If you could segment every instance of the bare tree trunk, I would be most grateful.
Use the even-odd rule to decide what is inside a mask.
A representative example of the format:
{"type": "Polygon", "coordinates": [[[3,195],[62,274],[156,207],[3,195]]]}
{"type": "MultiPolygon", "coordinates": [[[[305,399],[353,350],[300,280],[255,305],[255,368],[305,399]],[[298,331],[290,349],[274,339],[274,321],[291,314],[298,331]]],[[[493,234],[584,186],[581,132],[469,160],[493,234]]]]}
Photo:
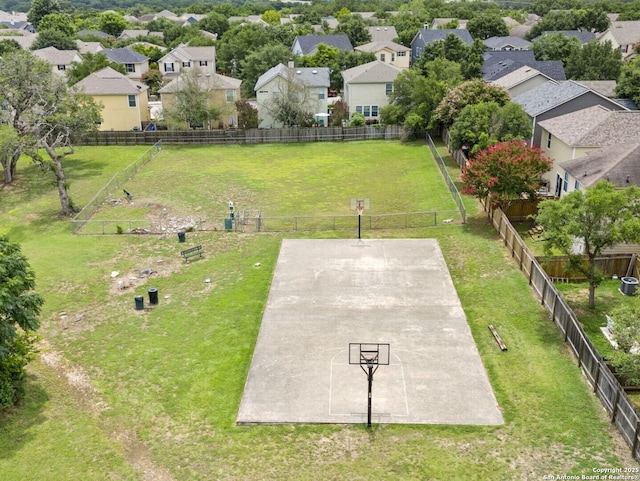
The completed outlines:
{"type": "Polygon", "coordinates": [[[11,174],[10,165],[6,163],[3,160],[2,164],[3,168],[3,180],[4,184],[10,184],[13,180],[13,178],[11,174]]]}
{"type": "Polygon", "coordinates": [[[61,158],[57,156],[52,159],[54,174],[55,174],[59,197],[61,205],[61,216],[68,216],[75,212],[74,211],[67,189],[65,175],[62,163],[61,158]]]}

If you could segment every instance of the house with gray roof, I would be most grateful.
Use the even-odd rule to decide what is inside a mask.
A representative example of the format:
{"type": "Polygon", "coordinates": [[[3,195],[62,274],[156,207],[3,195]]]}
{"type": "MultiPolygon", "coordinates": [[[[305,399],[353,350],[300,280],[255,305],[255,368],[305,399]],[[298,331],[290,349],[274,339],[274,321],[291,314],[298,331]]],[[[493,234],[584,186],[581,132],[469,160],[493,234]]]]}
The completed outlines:
{"type": "Polygon", "coordinates": [[[259,123],[259,128],[283,128],[283,123],[274,119],[274,114],[278,100],[284,96],[295,98],[305,111],[309,113],[312,118],[318,114],[319,120],[324,120],[328,110],[328,89],[330,85],[330,72],[328,68],[306,68],[296,67],[291,60],[286,66],[280,63],[260,76],[254,87],[258,109],[259,123]]]}
{"type": "Polygon", "coordinates": [[[35,29],[31,23],[27,21],[19,21],[12,19],[8,20],[0,20],[0,24],[4,25],[4,27],[13,31],[18,31],[20,32],[25,31],[29,33],[36,33],[35,29]]]}
{"type": "Polygon", "coordinates": [[[440,29],[444,29],[444,27],[453,22],[456,22],[456,28],[461,29],[466,29],[468,21],[467,19],[449,18],[434,18],[431,24],[431,29],[435,30],[440,29]]]}
{"type": "Polygon", "coordinates": [[[631,21],[613,21],[608,29],[597,37],[597,40],[602,43],[610,41],[613,49],[619,49],[622,53],[624,61],[630,60],[636,56],[636,49],[640,42],[640,20],[633,20],[631,21]]]}
{"type": "Polygon", "coordinates": [[[145,123],[150,120],[150,114],[147,95],[148,87],[144,84],[133,80],[108,66],[101,70],[93,73],[77,83],[76,87],[91,97],[102,106],[101,114],[102,120],[98,130],[107,131],[119,131],[142,130],[145,123]]]}
{"type": "Polygon", "coordinates": [[[366,28],[371,38],[371,42],[388,41],[393,41],[398,38],[398,34],[394,26],[371,26],[366,28]]]}
{"type": "Polygon", "coordinates": [[[149,70],[149,58],[139,53],[127,48],[111,48],[100,51],[112,62],[124,65],[128,77],[133,80],[140,80],[143,74],[149,70]]]}
{"type": "Polygon", "coordinates": [[[293,42],[292,51],[293,55],[312,55],[316,52],[318,45],[323,44],[334,47],[346,52],[349,52],[354,50],[348,36],[342,34],[336,35],[315,35],[309,34],[302,36],[297,36],[293,42]]]}
{"type": "Polygon", "coordinates": [[[540,121],[539,126],[542,132],[541,136],[543,141],[541,147],[546,155],[554,160],[554,165],[552,171],[545,175],[553,186],[555,192],[558,197],[576,188],[575,180],[570,180],[569,175],[562,166],[564,162],[584,157],[591,151],[619,144],[629,144],[637,141],[640,137],[640,111],[620,110],[613,110],[598,104],[590,107],[540,121]]]}
{"type": "Polygon", "coordinates": [[[483,75],[483,79],[488,82],[494,81],[525,66],[533,68],[552,79],[558,81],[564,81],[566,78],[563,65],[561,61],[536,61],[533,50],[516,50],[512,51],[504,50],[497,50],[484,53],[482,69],[483,75]]]}
{"type": "Polygon", "coordinates": [[[55,47],[52,46],[41,49],[35,50],[32,52],[34,56],[46,61],[51,64],[53,73],[60,75],[66,75],[66,70],[71,67],[73,63],[78,63],[82,62],[82,58],[77,50],[60,50],[55,47]]]}
{"type": "Polygon", "coordinates": [[[104,48],[100,42],[85,42],[79,39],[76,39],[75,42],[78,50],[81,55],[88,53],[95,54],[103,50],[104,48]]]}
{"type": "Polygon", "coordinates": [[[540,122],[549,119],[590,107],[599,105],[611,110],[629,110],[618,103],[594,91],[575,81],[570,80],[563,82],[549,81],[519,95],[511,100],[521,105],[532,121],[533,133],[529,143],[536,147],[541,147],[542,131],[540,122]]]}
{"type": "Polygon", "coordinates": [[[372,53],[375,55],[377,60],[393,65],[400,68],[409,68],[410,58],[410,49],[400,44],[389,41],[376,41],[355,47],[356,51],[372,53]]]}
{"type": "Polygon", "coordinates": [[[215,47],[211,46],[205,47],[191,47],[187,45],[179,45],[158,60],[158,68],[163,76],[170,79],[178,76],[181,71],[197,69],[202,73],[216,74],[216,52],[215,47]]]}
{"type": "Polygon", "coordinates": [[[501,50],[508,51],[529,50],[533,43],[518,37],[513,36],[499,37],[495,36],[485,39],[483,42],[488,50],[493,51],[501,50]]]}
{"type": "Polygon", "coordinates": [[[344,82],[343,89],[343,101],[347,104],[350,115],[357,112],[362,114],[369,123],[378,123],[380,119],[379,113],[381,108],[389,104],[389,96],[393,91],[393,83],[403,70],[396,66],[378,60],[348,69],[342,72],[344,82]]]}
{"type": "Polygon", "coordinates": [[[490,82],[490,84],[507,90],[511,98],[513,98],[523,93],[549,81],[551,78],[539,71],[529,66],[524,66],[510,73],[490,82]]]}
{"type": "Polygon", "coordinates": [[[440,29],[436,30],[424,28],[414,35],[414,37],[411,42],[411,64],[414,64],[417,59],[422,55],[426,46],[438,41],[444,41],[448,35],[454,35],[464,42],[467,46],[473,44],[473,40],[468,30],[464,29],[440,29]]]}

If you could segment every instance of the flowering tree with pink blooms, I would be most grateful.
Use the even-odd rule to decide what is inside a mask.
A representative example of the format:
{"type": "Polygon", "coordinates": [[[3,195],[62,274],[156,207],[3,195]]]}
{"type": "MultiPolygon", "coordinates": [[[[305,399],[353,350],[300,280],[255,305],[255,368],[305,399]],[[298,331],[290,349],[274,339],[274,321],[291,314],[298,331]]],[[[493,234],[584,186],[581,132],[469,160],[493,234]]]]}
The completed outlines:
{"type": "Polygon", "coordinates": [[[493,207],[508,205],[511,201],[525,197],[533,198],[540,185],[541,176],[551,169],[552,161],[543,155],[541,149],[530,147],[521,140],[513,140],[497,143],[479,152],[468,161],[461,178],[465,186],[461,193],[472,195],[482,200],[490,199],[493,207]]]}

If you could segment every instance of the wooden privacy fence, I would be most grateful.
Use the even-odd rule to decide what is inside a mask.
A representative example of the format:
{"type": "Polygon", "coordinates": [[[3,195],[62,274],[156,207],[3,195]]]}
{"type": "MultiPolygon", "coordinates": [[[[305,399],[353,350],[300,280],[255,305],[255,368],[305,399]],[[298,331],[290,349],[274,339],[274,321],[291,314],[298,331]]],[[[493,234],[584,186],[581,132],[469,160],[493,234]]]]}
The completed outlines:
{"type": "Polygon", "coordinates": [[[99,131],[73,140],[78,145],[102,146],[117,145],[151,145],[161,141],[166,144],[245,144],[319,142],[383,139],[394,139],[403,138],[405,134],[403,127],[392,125],[387,126],[335,127],[297,128],[279,129],[238,129],[216,130],[175,130],[137,131],[99,131]]]}
{"type": "Polygon", "coordinates": [[[585,333],[576,316],[560,295],[550,278],[531,252],[525,245],[518,233],[502,210],[485,206],[485,210],[506,246],[540,299],[576,357],[580,367],[592,389],[603,405],[611,421],[618,429],[631,450],[633,456],[636,460],[640,458],[639,440],[640,432],[640,418],[628,396],[585,333]]]}

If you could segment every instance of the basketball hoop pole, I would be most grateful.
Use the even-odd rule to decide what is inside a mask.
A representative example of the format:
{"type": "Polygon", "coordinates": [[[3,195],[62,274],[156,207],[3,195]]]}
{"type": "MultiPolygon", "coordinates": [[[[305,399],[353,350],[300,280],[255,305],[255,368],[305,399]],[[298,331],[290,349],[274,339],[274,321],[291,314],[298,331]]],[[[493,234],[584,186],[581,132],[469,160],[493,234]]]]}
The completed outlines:
{"type": "Polygon", "coordinates": [[[372,389],[373,375],[375,371],[373,367],[373,362],[368,360],[367,364],[368,370],[368,406],[367,423],[367,427],[370,428],[372,427],[372,420],[371,422],[372,414],[372,389]]]}

